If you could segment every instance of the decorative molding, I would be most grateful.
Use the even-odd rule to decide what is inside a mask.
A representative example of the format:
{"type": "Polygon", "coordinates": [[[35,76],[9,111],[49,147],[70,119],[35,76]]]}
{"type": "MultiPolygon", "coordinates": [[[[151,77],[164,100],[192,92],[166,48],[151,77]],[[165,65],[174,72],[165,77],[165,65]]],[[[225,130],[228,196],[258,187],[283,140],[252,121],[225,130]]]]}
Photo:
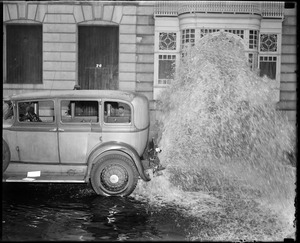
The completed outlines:
{"type": "Polygon", "coordinates": [[[165,32],[161,32],[159,35],[159,50],[176,50],[176,33],[172,32],[170,33],[165,32]]]}
{"type": "Polygon", "coordinates": [[[228,13],[233,14],[246,14],[259,15],[265,18],[284,18],[284,2],[266,2],[244,1],[177,1],[156,1],[154,8],[154,16],[158,17],[161,16],[177,16],[185,14],[196,13],[220,13],[224,14],[228,13]]]}
{"type": "Polygon", "coordinates": [[[262,33],[260,36],[260,51],[263,52],[277,52],[277,43],[278,35],[276,34],[268,34],[262,33]]]}

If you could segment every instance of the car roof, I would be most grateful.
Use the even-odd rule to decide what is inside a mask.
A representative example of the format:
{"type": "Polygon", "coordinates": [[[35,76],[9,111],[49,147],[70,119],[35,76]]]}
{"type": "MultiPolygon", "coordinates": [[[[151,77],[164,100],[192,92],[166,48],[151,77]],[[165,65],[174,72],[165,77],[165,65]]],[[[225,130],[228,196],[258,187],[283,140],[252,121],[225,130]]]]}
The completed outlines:
{"type": "Polygon", "coordinates": [[[59,98],[97,98],[95,99],[104,98],[108,98],[119,99],[128,101],[132,101],[133,100],[135,96],[145,96],[143,95],[132,91],[110,90],[49,90],[47,91],[42,91],[26,93],[19,94],[13,95],[8,98],[11,100],[17,100],[36,99],[59,98]]]}

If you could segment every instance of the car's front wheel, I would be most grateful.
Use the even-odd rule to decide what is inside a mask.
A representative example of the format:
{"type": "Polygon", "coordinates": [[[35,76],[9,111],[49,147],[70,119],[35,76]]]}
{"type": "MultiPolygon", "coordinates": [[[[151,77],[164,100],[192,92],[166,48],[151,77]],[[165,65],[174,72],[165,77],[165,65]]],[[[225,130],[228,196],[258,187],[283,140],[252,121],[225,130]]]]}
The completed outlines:
{"type": "Polygon", "coordinates": [[[135,188],[137,184],[138,178],[138,173],[136,168],[133,162],[128,158],[124,156],[116,154],[108,155],[103,157],[98,161],[94,164],[91,173],[91,183],[94,190],[97,194],[107,196],[127,196],[131,194],[135,188]]]}

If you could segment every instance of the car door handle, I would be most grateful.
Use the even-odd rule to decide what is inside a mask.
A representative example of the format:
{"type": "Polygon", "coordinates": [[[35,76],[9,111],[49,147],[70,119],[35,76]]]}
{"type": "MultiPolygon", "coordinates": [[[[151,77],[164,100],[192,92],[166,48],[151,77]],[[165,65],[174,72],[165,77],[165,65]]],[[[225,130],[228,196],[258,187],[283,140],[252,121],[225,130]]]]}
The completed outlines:
{"type": "Polygon", "coordinates": [[[57,128],[53,128],[55,129],[51,129],[48,131],[53,132],[57,131],[57,128]]]}
{"type": "Polygon", "coordinates": [[[65,129],[59,128],[58,127],[58,131],[63,132],[64,130],[65,129]]]}

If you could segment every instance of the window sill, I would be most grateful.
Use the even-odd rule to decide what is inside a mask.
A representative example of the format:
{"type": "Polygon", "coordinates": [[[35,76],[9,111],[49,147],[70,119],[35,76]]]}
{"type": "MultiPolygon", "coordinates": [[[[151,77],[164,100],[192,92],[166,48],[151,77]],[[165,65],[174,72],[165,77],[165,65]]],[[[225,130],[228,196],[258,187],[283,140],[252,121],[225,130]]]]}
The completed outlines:
{"type": "Polygon", "coordinates": [[[42,84],[14,84],[4,83],[3,86],[4,89],[43,89],[44,87],[44,85],[42,84]]]}

